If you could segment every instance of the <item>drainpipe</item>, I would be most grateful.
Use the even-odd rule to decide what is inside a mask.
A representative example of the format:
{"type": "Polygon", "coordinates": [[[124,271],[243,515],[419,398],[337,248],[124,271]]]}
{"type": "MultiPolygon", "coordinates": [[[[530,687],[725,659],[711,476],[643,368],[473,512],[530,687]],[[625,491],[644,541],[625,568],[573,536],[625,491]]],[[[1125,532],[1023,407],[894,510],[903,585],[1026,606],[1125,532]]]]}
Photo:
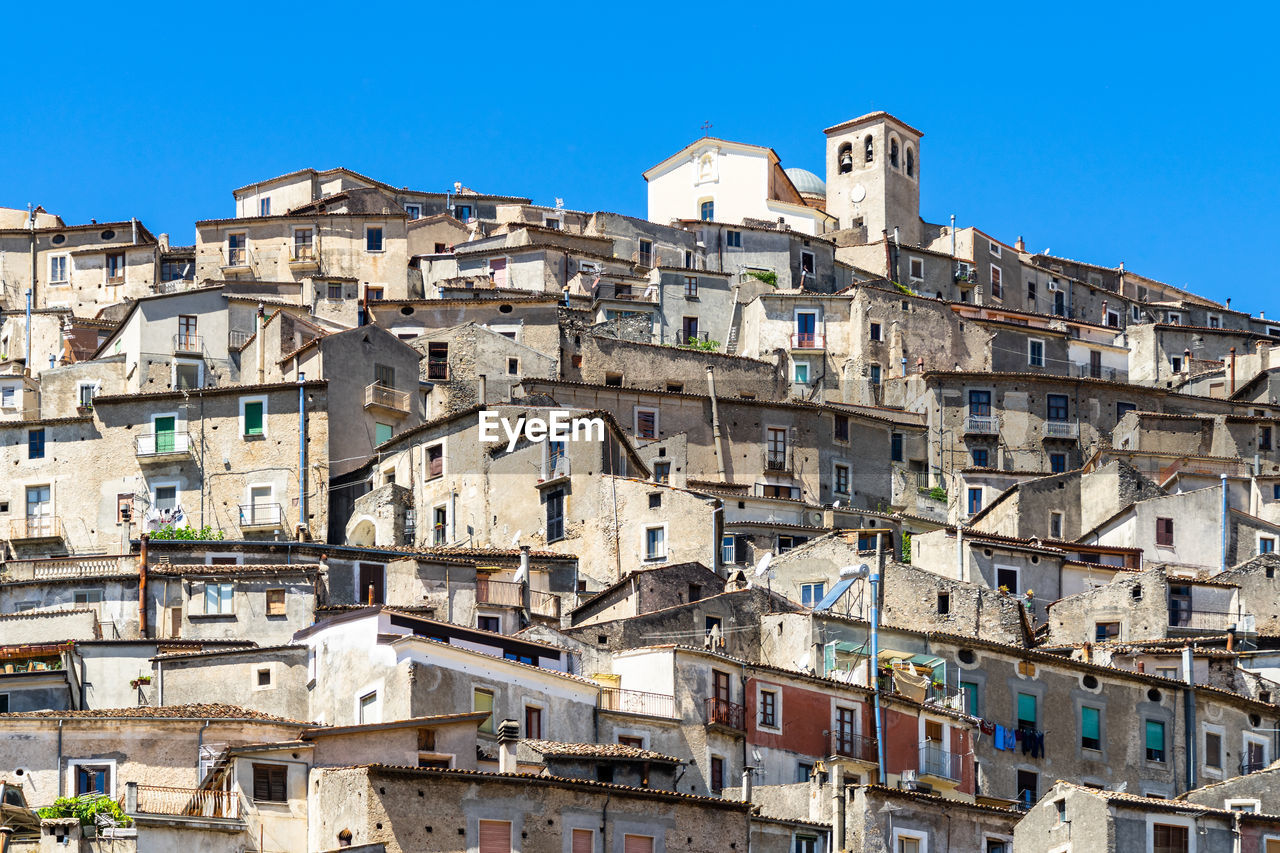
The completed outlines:
{"type": "Polygon", "coordinates": [[[1226,474],[1220,475],[1221,483],[1221,540],[1220,563],[1220,572],[1226,571],[1227,565],[1228,521],[1228,479],[1226,474]]]}
{"type": "Polygon", "coordinates": [[[256,319],[256,336],[257,374],[257,384],[264,384],[265,366],[264,362],[265,352],[263,337],[265,308],[263,304],[259,303],[257,308],[256,319]]]}
{"type": "MultiPolygon", "coordinates": [[[[203,749],[203,736],[204,732],[211,724],[211,720],[205,720],[198,731],[197,761],[196,763],[197,775],[199,776],[200,761],[203,749]]],[[[203,783],[203,778],[198,781],[203,783]]]]}
{"type": "Polygon", "coordinates": [[[879,618],[879,591],[881,580],[879,562],[870,574],[871,598],[871,686],[873,690],[874,728],[877,745],[878,777],[877,784],[885,785],[885,752],[882,728],[882,712],[878,688],[879,618]]]}
{"type": "Polygon", "coordinates": [[[31,341],[32,327],[32,316],[33,288],[26,289],[26,303],[25,362],[24,364],[26,376],[31,376],[31,353],[32,345],[31,341]]]}
{"type": "Polygon", "coordinates": [[[962,528],[960,522],[957,521],[956,529],[957,551],[957,580],[966,581],[964,569],[964,549],[962,528]]]}
{"type": "MultiPolygon", "coordinates": [[[[950,217],[951,258],[954,260],[956,256],[956,249],[955,226],[956,217],[953,213],[950,217]]],[[[952,271],[954,274],[954,269],[952,271]]]]}
{"type": "Polygon", "coordinates": [[[706,371],[711,410],[713,438],[719,480],[724,483],[726,476],[725,457],[714,380],[714,373],[712,365],[706,365],[706,371]]]}
{"type": "Polygon", "coordinates": [[[57,765],[58,771],[57,775],[58,779],[57,792],[57,797],[62,797],[64,791],[62,765],[63,767],[63,734],[64,718],[59,718],[58,723],[57,746],[57,765]]]}
{"type": "Polygon", "coordinates": [[[302,535],[308,528],[307,473],[306,442],[305,385],[305,373],[299,372],[297,377],[298,389],[299,445],[299,509],[298,534],[302,535]]]}
{"type": "Polygon", "coordinates": [[[712,513],[711,525],[712,531],[711,570],[718,574],[718,570],[720,565],[720,549],[723,539],[723,535],[717,522],[717,517],[723,518],[723,512],[724,506],[722,501],[716,500],[712,513]]]}
{"type": "Polygon", "coordinates": [[[139,636],[147,638],[147,610],[146,593],[149,533],[143,532],[140,537],[139,580],[139,636]]]}
{"type": "Polygon", "coordinates": [[[1236,389],[1236,349],[1234,346],[1230,348],[1229,365],[1229,389],[1228,396],[1233,395],[1236,389]]]}
{"type": "Polygon", "coordinates": [[[1187,686],[1184,692],[1186,769],[1186,790],[1193,790],[1197,785],[1197,765],[1196,746],[1197,734],[1193,662],[1193,652],[1188,640],[1182,651],[1183,678],[1187,686]]]}

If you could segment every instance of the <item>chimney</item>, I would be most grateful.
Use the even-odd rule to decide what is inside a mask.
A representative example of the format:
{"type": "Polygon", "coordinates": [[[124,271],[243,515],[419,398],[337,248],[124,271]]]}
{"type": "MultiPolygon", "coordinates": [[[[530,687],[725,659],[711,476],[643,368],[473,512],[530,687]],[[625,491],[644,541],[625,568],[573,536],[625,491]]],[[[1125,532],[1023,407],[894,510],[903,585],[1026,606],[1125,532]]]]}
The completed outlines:
{"type": "Polygon", "coordinates": [[[498,726],[497,730],[499,757],[499,773],[517,773],[517,747],[519,740],[519,726],[516,720],[510,719],[504,719],[498,726]]]}
{"type": "Polygon", "coordinates": [[[742,788],[743,794],[742,801],[749,804],[752,800],[752,784],[754,768],[750,765],[743,768],[742,777],[742,788]]]}
{"type": "Polygon", "coordinates": [[[477,402],[481,405],[485,404],[487,400],[487,376],[484,374],[478,374],[478,398],[477,402]]]}
{"type": "Polygon", "coordinates": [[[1021,252],[1025,252],[1025,244],[1023,236],[1019,235],[1016,240],[1014,247],[1017,251],[1021,252]]]}
{"type": "Polygon", "coordinates": [[[1236,636],[1236,627],[1233,625],[1227,629],[1226,651],[1230,652],[1234,651],[1236,636]]]}
{"type": "Polygon", "coordinates": [[[1191,350],[1188,348],[1184,349],[1183,372],[1189,376],[1191,363],[1191,350]]]}
{"type": "Polygon", "coordinates": [[[1101,324],[1106,326],[1107,322],[1107,313],[1108,301],[1104,299],[1101,304],[1101,324]]]}
{"type": "Polygon", "coordinates": [[[1136,661],[1137,672],[1141,674],[1145,672],[1145,665],[1143,661],[1140,660],[1136,661]]]}
{"type": "Polygon", "coordinates": [[[1230,309],[1231,299],[1229,296],[1225,301],[1225,308],[1229,310],[1230,309]]]}
{"type": "Polygon", "coordinates": [[[1086,663],[1092,662],[1092,644],[1088,642],[1085,642],[1082,648],[1083,658],[1086,663]]]}
{"type": "Polygon", "coordinates": [[[1258,371],[1264,371],[1270,368],[1270,353],[1271,347],[1269,341],[1259,340],[1256,345],[1256,350],[1258,358],[1258,371]]]}
{"type": "Polygon", "coordinates": [[[169,233],[161,233],[158,237],[158,242],[161,252],[169,250],[169,233]]]}

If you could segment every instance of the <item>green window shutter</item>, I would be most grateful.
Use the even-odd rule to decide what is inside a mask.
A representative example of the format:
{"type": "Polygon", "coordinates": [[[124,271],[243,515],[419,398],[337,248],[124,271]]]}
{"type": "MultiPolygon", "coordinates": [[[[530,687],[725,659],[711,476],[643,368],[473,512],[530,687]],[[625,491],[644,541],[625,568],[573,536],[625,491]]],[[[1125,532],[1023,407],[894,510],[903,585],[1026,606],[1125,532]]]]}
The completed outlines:
{"type": "Polygon", "coordinates": [[[376,423],[375,441],[375,445],[379,445],[392,439],[392,426],[387,424],[376,423]]]}
{"type": "Polygon", "coordinates": [[[1096,740],[1100,740],[1100,717],[1099,710],[1091,707],[1082,707],[1081,712],[1081,737],[1096,740]]]}
{"type": "Polygon", "coordinates": [[[1150,720],[1145,723],[1146,739],[1146,749],[1150,750],[1163,751],[1165,746],[1165,728],[1163,722],[1150,720]]]}
{"type": "Polygon", "coordinates": [[[961,681],[959,686],[965,691],[966,701],[966,711],[972,716],[979,716],[978,685],[972,682],[961,681]]]}
{"type": "Polygon", "coordinates": [[[1037,720],[1036,698],[1033,694],[1018,693],[1018,718],[1019,722],[1025,721],[1034,726],[1037,720]]]}
{"type": "Polygon", "coordinates": [[[244,435],[263,435],[263,403],[260,401],[254,401],[245,403],[244,412],[244,435]]]}

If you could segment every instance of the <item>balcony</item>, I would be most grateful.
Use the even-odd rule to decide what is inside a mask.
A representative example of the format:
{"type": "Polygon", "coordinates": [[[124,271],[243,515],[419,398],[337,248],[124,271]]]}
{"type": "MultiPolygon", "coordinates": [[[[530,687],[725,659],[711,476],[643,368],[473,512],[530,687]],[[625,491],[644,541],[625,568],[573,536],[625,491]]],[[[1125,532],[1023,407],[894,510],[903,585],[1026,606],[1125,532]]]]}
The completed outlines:
{"type": "Polygon", "coordinates": [[[964,435],[999,435],[999,425],[998,418],[993,415],[979,415],[971,414],[966,416],[964,426],[964,435]]]}
{"type": "Polygon", "coordinates": [[[954,274],[954,279],[957,284],[968,285],[976,284],[977,280],[977,275],[975,270],[971,267],[967,265],[961,265],[956,267],[954,274]]]}
{"type": "Polygon", "coordinates": [[[838,758],[842,758],[871,763],[878,763],[878,741],[874,738],[862,736],[847,732],[838,731],[831,734],[831,756],[838,758]]]}
{"type": "Polygon", "coordinates": [[[1123,382],[1127,382],[1127,371],[1111,367],[1098,366],[1082,363],[1073,363],[1071,372],[1073,376],[1123,382]]]}
{"type": "Polygon", "coordinates": [[[301,270],[304,269],[314,269],[318,268],[318,258],[316,253],[312,244],[294,244],[289,261],[291,269],[301,270]]]}
{"type": "Polygon", "coordinates": [[[793,455],[789,447],[780,449],[766,448],[763,452],[763,467],[766,472],[789,472],[793,470],[793,455]]]}
{"type": "Polygon", "coordinates": [[[608,687],[604,687],[599,691],[598,706],[601,710],[606,710],[672,719],[676,717],[674,696],[608,687]]]}
{"type": "Polygon", "coordinates": [[[246,345],[254,333],[249,331],[231,329],[228,335],[228,345],[230,349],[240,349],[246,345]]]}
{"type": "Polygon", "coordinates": [[[962,777],[962,755],[947,751],[939,746],[927,742],[920,745],[919,756],[919,772],[921,776],[929,776],[950,782],[959,782],[962,777]]]}
{"type": "Polygon", "coordinates": [[[193,354],[198,355],[203,353],[204,349],[202,336],[186,333],[179,333],[174,335],[173,344],[173,351],[177,354],[193,354]]]}
{"type": "Polygon", "coordinates": [[[553,593],[536,590],[530,590],[530,609],[533,614],[559,620],[561,613],[561,598],[553,593]]]}
{"type": "Polygon", "coordinates": [[[240,800],[237,792],[217,790],[179,788],[128,783],[125,796],[125,811],[130,814],[159,815],[181,817],[192,817],[240,820],[240,800]]]}
{"type": "Polygon", "coordinates": [[[59,579],[100,577],[136,573],[137,569],[136,558],[126,555],[117,556],[52,558],[27,561],[9,561],[6,565],[10,579],[55,580],[59,579]]]}
{"type": "Polygon", "coordinates": [[[812,351],[825,349],[825,335],[817,333],[793,333],[790,337],[790,349],[794,351],[812,351]]]}
{"type": "Polygon", "coordinates": [[[9,541],[13,543],[24,542],[57,541],[65,538],[63,525],[61,519],[55,516],[35,516],[26,518],[12,520],[9,525],[9,541]]]}
{"type": "Polygon", "coordinates": [[[570,477],[571,470],[569,457],[561,452],[548,457],[542,472],[542,477],[538,483],[539,487],[543,487],[558,483],[570,477]]]}
{"type": "Polygon", "coordinates": [[[162,432],[138,435],[135,442],[136,448],[136,456],[139,461],[154,462],[180,461],[192,457],[190,437],[186,432],[162,432]]]}
{"type": "Polygon", "coordinates": [[[1269,766],[1269,763],[1264,761],[1252,761],[1245,759],[1239,765],[1239,775],[1246,775],[1264,770],[1269,766]]]}
{"type": "Polygon", "coordinates": [[[705,702],[706,714],[706,724],[710,727],[717,727],[729,730],[733,732],[745,732],[745,710],[743,706],[726,700],[715,698],[707,698],[705,702]]]}
{"type": "Polygon", "coordinates": [[[366,387],[365,392],[364,409],[374,411],[396,417],[403,417],[409,413],[409,394],[375,382],[366,387]]]}
{"type": "Polygon", "coordinates": [[[477,604],[496,606],[520,607],[523,603],[522,584],[515,582],[499,581],[482,578],[477,578],[476,585],[476,598],[477,604]]]}
{"type": "Polygon", "coordinates": [[[1239,621],[1235,615],[1229,612],[1211,611],[1183,608],[1172,604],[1169,609],[1169,617],[1168,624],[1170,628],[1191,632],[1201,632],[1222,633],[1239,621]]]}
{"type": "Polygon", "coordinates": [[[1079,440],[1079,423],[1064,421],[1045,421],[1043,431],[1043,440],[1079,440]]]}
{"type": "Polygon", "coordinates": [[[234,247],[223,249],[222,266],[222,271],[240,271],[249,269],[249,257],[247,247],[234,247]]]}
{"type": "Polygon", "coordinates": [[[239,505],[239,526],[243,532],[262,531],[273,531],[282,530],[284,525],[284,515],[281,505],[272,503],[268,504],[257,503],[245,505],[239,505]]]}
{"type": "Polygon", "coordinates": [[[594,301],[607,300],[622,301],[632,303],[656,304],[658,300],[656,290],[643,285],[615,284],[601,282],[594,290],[593,297],[594,301]]]}

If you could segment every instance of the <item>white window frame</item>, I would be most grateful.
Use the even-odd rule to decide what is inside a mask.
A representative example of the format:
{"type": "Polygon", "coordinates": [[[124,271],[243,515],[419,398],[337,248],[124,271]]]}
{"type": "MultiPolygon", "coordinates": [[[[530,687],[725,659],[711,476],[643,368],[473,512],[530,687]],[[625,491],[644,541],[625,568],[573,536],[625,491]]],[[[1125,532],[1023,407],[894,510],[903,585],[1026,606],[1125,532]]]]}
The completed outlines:
{"type": "MultiPolygon", "coordinates": [[[[129,283],[127,269],[128,271],[128,261],[127,254],[122,247],[117,249],[110,249],[105,251],[103,255],[103,286],[109,288],[117,288],[129,283]],[[108,259],[110,255],[120,255],[122,259],[121,271],[122,275],[119,281],[112,281],[109,276],[109,266],[108,259]]],[[[247,264],[247,245],[246,247],[246,266],[247,264]]]]}
{"type": "Polygon", "coordinates": [[[92,405],[92,399],[97,396],[100,391],[101,385],[100,381],[90,381],[82,380],[77,382],[76,391],[77,407],[85,405],[83,401],[83,389],[88,388],[93,389],[90,399],[89,405],[92,405]]]}
{"type": "Polygon", "coordinates": [[[204,388],[205,368],[203,359],[198,359],[180,358],[176,357],[171,360],[171,370],[170,389],[177,389],[176,380],[178,365],[195,365],[198,370],[198,380],[195,386],[197,388],[204,388]]]}
{"type": "Polygon", "coordinates": [[[277,685],[277,668],[275,662],[269,661],[251,667],[251,692],[255,692],[276,689],[277,685]],[[266,670],[269,674],[269,682],[265,685],[259,684],[258,676],[261,670],[266,670]]]}
{"type": "Polygon", "coordinates": [[[1054,539],[1060,539],[1065,529],[1065,512],[1054,510],[1049,513],[1049,538],[1054,539]],[[1054,537],[1053,532],[1054,523],[1055,519],[1059,522],[1058,527],[1058,535],[1054,537]]]}
{"type": "Polygon", "coordinates": [[[234,583],[223,581],[205,581],[201,586],[199,615],[210,616],[236,616],[235,587],[234,583]],[[210,611],[208,605],[208,591],[212,587],[218,589],[218,611],[210,611]],[[229,588],[230,593],[227,599],[229,603],[229,610],[225,611],[222,608],[222,591],[224,587],[229,588]]]}
{"type": "Polygon", "coordinates": [[[385,223],[366,223],[364,227],[364,252],[367,254],[378,254],[385,253],[387,236],[385,223]],[[381,235],[380,240],[381,248],[377,249],[369,249],[369,233],[371,229],[375,229],[379,230],[381,235]]]}
{"type": "Polygon", "coordinates": [[[1045,367],[1046,358],[1045,355],[1045,339],[1035,338],[1028,338],[1028,348],[1027,352],[1028,366],[1037,367],[1045,367]],[[1039,346],[1039,362],[1035,361],[1033,347],[1038,344],[1039,346]]]}
{"type": "Polygon", "coordinates": [[[850,496],[852,491],[851,484],[851,479],[852,469],[850,464],[842,460],[833,460],[832,465],[832,493],[844,496],[850,496]],[[844,491],[839,491],[838,486],[839,480],[837,474],[838,470],[842,468],[846,471],[846,487],[844,491]]]}
{"type": "Polygon", "coordinates": [[[794,359],[792,369],[792,378],[793,384],[798,384],[809,385],[812,381],[813,372],[811,363],[809,359],[794,359]],[[799,374],[801,368],[803,368],[805,378],[801,381],[799,374]]]}
{"type": "Polygon", "coordinates": [[[1166,324],[1171,325],[1182,325],[1182,316],[1180,312],[1166,312],[1166,324]]]}
{"type": "Polygon", "coordinates": [[[79,758],[75,759],[67,759],[65,770],[67,777],[67,783],[66,790],[73,793],[76,789],[76,769],[81,766],[103,766],[108,768],[106,796],[115,799],[115,787],[117,772],[117,763],[115,758],[79,758]]]}
{"type": "Polygon", "coordinates": [[[895,828],[893,834],[891,852],[897,853],[900,848],[899,842],[903,839],[910,840],[916,840],[919,844],[919,853],[928,853],[928,835],[919,831],[895,828]]]}
{"type": "Polygon", "coordinates": [[[1272,550],[1265,553],[1277,553],[1277,547],[1279,537],[1272,533],[1257,532],[1256,554],[1260,554],[1264,553],[1261,547],[1263,540],[1269,540],[1272,544],[1272,550]]]}
{"type": "Polygon", "coordinates": [[[641,545],[642,561],[647,562],[660,562],[669,559],[669,546],[667,522],[657,524],[648,524],[643,526],[641,533],[641,545]],[[650,556],[648,549],[648,535],[650,530],[660,529],[662,533],[662,554],[650,556]]]}
{"type": "Polygon", "coordinates": [[[1230,798],[1224,800],[1224,808],[1230,811],[1237,811],[1237,806],[1247,806],[1251,807],[1249,813],[1261,813],[1261,804],[1259,799],[1249,798],[1230,798]]]}
{"type": "Polygon", "coordinates": [[[910,281],[923,281],[925,277],[924,262],[923,257],[913,256],[908,255],[908,273],[910,281]],[[919,266],[919,275],[914,271],[917,265],[919,266]]]}
{"type": "Polygon", "coordinates": [[[645,406],[633,406],[633,434],[638,440],[655,441],[661,436],[660,424],[660,411],[658,408],[645,406]],[[640,435],[638,427],[640,412],[648,412],[654,414],[654,433],[652,437],[644,437],[640,435]]]}
{"type": "Polygon", "coordinates": [[[235,559],[237,565],[244,565],[244,554],[241,552],[234,553],[230,552],[207,552],[205,555],[205,565],[213,565],[213,559],[218,558],[231,558],[235,559]]]}
{"type": "MultiPolygon", "coordinates": [[[[225,243],[226,261],[228,266],[243,267],[249,267],[249,247],[246,231],[232,231],[227,233],[225,243]],[[242,263],[233,265],[231,262],[231,237],[243,237],[242,256],[242,263]]],[[[104,278],[106,273],[104,260],[104,278]]]]}
{"type": "Polygon", "coordinates": [[[1269,739],[1264,736],[1253,734],[1249,732],[1243,732],[1242,735],[1240,756],[1242,762],[1247,761],[1248,755],[1248,747],[1252,742],[1261,745],[1263,749],[1264,761],[1264,765],[1269,764],[1274,760],[1272,756],[1269,739]]]}
{"type": "Polygon", "coordinates": [[[991,291],[990,296],[996,296],[995,290],[999,288],[1000,294],[1000,298],[1003,298],[1003,290],[1002,269],[999,265],[993,264],[989,264],[989,282],[991,291]]]}
{"type": "Polygon", "coordinates": [[[1013,565],[992,564],[993,573],[992,580],[996,590],[1000,589],[999,576],[1001,570],[1011,571],[1015,572],[1017,579],[1016,584],[1017,588],[1013,589],[1008,592],[1012,595],[1020,595],[1022,586],[1021,577],[1021,567],[1013,565]]]}
{"type": "Polygon", "coordinates": [[[255,489],[261,489],[265,488],[269,490],[269,498],[263,505],[277,504],[278,502],[275,497],[276,485],[271,482],[254,482],[246,484],[244,492],[244,505],[251,506],[259,505],[253,501],[253,493],[255,489]]]}
{"type": "Polygon", "coordinates": [[[71,265],[71,256],[67,253],[57,253],[49,256],[48,261],[48,284],[51,286],[68,286],[70,283],[71,265]],[[53,270],[55,261],[63,261],[63,273],[64,277],[60,279],[55,279],[53,270]]]}
{"type": "Polygon", "coordinates": [[[1219,329],[1222,328],[1222,317],[1218,314],[1208,313],[1206,319],[1206,323],[1209,328],[1219,329]]]}
{"type": "MultiPolygon", "coordinates": [[[[268,436],[268,395],[256,395],[239,398],[238,413],[239,411],[238,421],[239,439],[249,438],[245,432],[245,412],[247,404],[257,402],[262,403],[262,432],[260,437],[264,439],[268,436]]],[[[256,440],[259,436],[253,436],[256,440]]]]}
{"type": "Polygon", "coordinates": [[[1197,819],[1192,817],[1184,817],[1179,815],[1166,813],[1147,814],[1146,823],[1146,850],[1154,850],[1154,828],[1157,823],[1162,825],[1183,827],[1187,829],[1188,843],[1188,853],[1196,853],[1198,840],[1196,828],[1197,819]]]}
{"type": "Polygon", "coordinates": [[[175,506],[179,506],[181,502],[180,497],[182,489],[182,481],[173,479],[151,481],[147,484],[149,493],[148,496],[152,507],[157,506],[157,491],[162,488],[173,487],[175,490],[175,506]]]}
{"type": "Polygon", "coordinates": [[[762,693],[767,692],[773,693],[775,698],[775,724],[771,727],[760,723],[757,713],[756,727],[762,730],[777,733],[782,733],[783,709],[783,690],[781,685],[770,683],[756,683],[756,704],[757,712],[762,708],[762,693]]]}
{"type": "Polygon", "coordinates": [[[1002,249],[1001,245],[993,241],[989,240],[989,253],[996,258],[1002,258],[1002,249]]]}
{"type": "Polygon", "coordinates": [[[816,606],[826,594],[827,590],[827,584],[825,580],[818,580],[814,581],[803,581],[799,585],[802,606],[806,586],[811,589],[816,586],[821,586],[823,594],[814,598],[811,590],[810,595],[812,602],[812,606],[816,606]]]}
{"type": "Polygon", "coordinates": [[[383,681],[367,685],[356,691],[353,700],[353,720],[358,725],[378,724],[382,722],[383,698],[383,681]],[[374,699],[372,705],[377,719],[367,720],[362,718],[362,701],[372,695],[374,699]]]}
{"type": "Polygon", "coordinates": [[[20,401],[22,396],[21,391],[22,386],[20,382],[4,382],[0,384],[0,409],[8,409],[15,410],[20,407],[20,401]],[[6,391],[11,402],[6,406],[3,401],[6,395],[6,391]]]}
{"type": "Polygon", "coordinates": [[[1225,727],[1213,724],[1202,723],[1198,744],[1201,768],[1202,772],[1221,778],[1227,774],[1227,752],[1228,740],[1225,727]],[[1206,742],[1208,734],[1214,734],[1219,737],[1220,747],[1220,753],[1219,757],[1221,764],[1217,766],[1208,765],[1206,760],[1207,754],[1206,742]]]}
{"type": "Polygon", "coordinates": [[[1121,313],[1115,310],[1108,309],[1107,314],[1107,323],[1108,327],[1117,328],[1121,327],[1120,320],[1121,322],[1121,313]],[[1111,323],[1111,318],[1115,317],[1115,324],[1111,323]]]}
{"type": "Polygon", "coordinates": [[[259,216],[271,216],[271,196],[259,196],[258,200],[259,204],[259,216]]]}
{"type": "Polygon", "coordinates": [[[422,207],[420,203],[404,203],[404,208],[410,220],[416,220],[422,218],[422,207]]]}

